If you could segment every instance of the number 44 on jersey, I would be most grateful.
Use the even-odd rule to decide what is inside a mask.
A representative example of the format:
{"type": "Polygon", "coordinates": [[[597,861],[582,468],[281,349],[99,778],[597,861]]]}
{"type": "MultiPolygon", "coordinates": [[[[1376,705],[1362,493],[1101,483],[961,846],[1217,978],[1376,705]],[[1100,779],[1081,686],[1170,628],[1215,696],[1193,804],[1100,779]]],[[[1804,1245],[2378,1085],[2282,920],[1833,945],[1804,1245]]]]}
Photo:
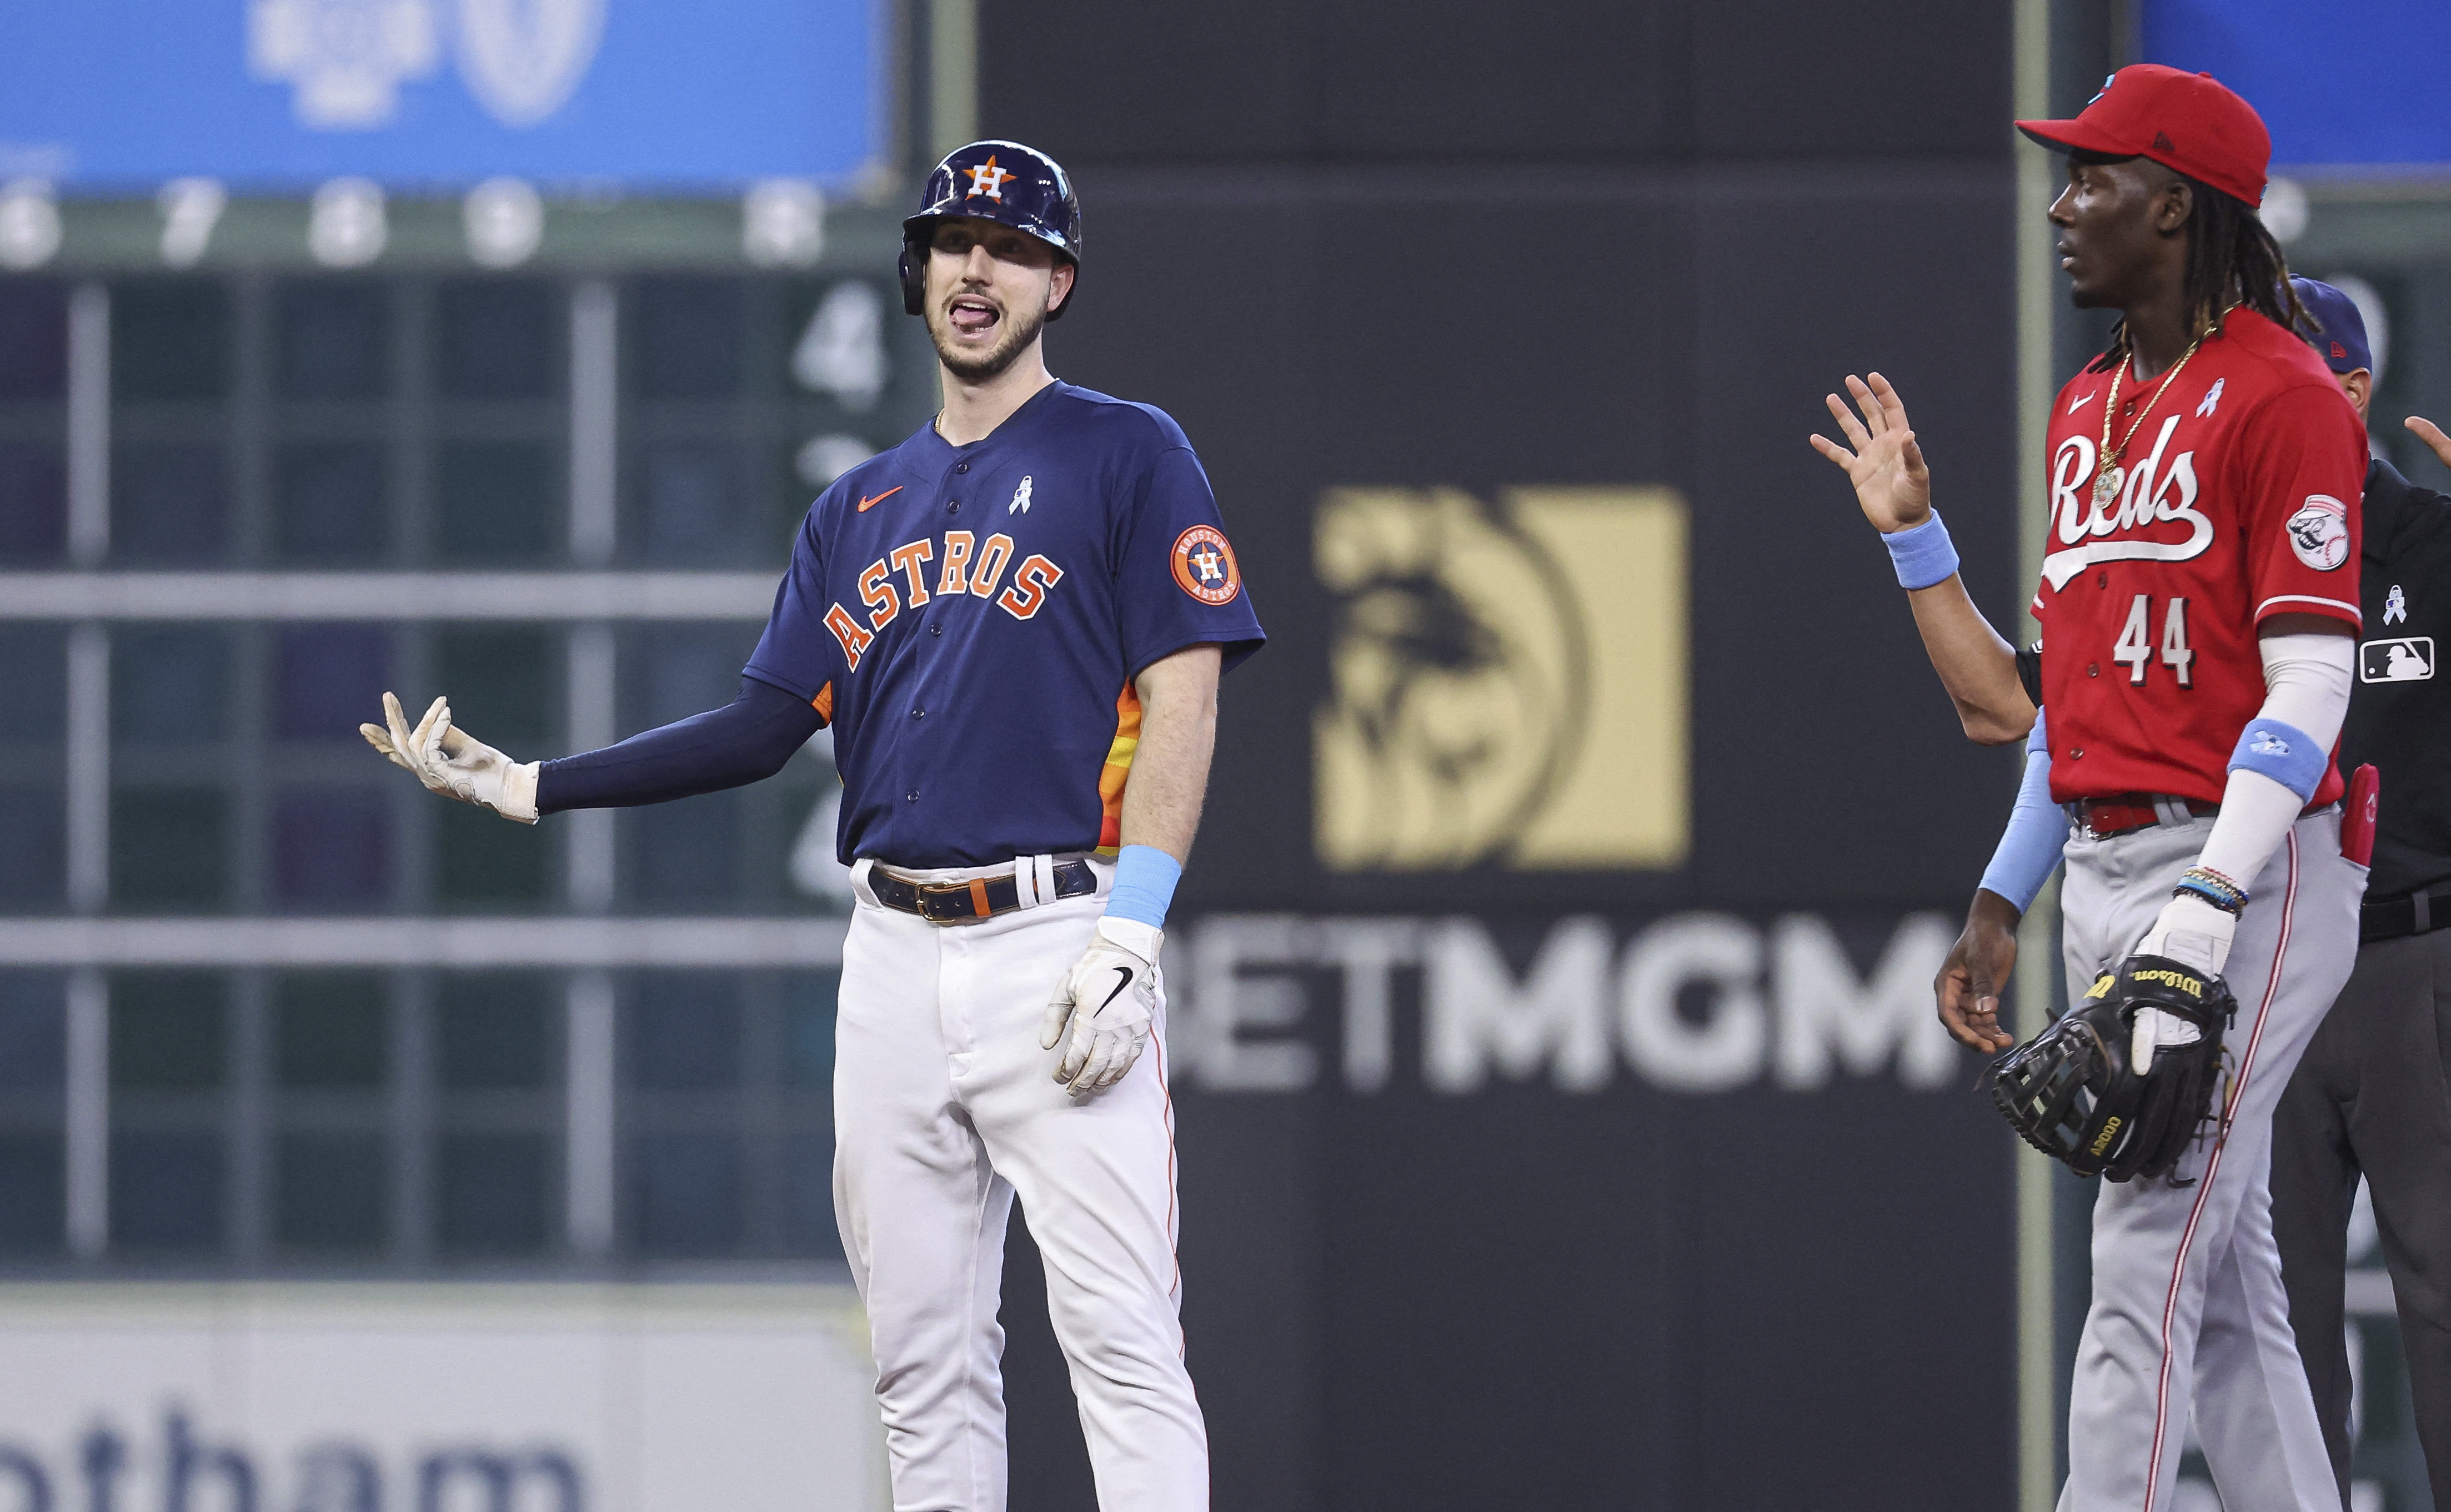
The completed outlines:
{"type": "MultiPolygon", "coordinates": [[[[2128,666],[2130,685],[2145,685],[2147,666],[2154,655],[2150,630],[2152,596],[2138,593],[2134,599],[2122,632],[2114,646],[2113,660],[2128,666]]],[[[2195,655],[2188,645],[2186,617],[2187,599],[2182,597],[2167,599],[2161,624],[2160,660],[2174,670],[2178,687],[2192,688],[2191,665],[2195,655]]]]}

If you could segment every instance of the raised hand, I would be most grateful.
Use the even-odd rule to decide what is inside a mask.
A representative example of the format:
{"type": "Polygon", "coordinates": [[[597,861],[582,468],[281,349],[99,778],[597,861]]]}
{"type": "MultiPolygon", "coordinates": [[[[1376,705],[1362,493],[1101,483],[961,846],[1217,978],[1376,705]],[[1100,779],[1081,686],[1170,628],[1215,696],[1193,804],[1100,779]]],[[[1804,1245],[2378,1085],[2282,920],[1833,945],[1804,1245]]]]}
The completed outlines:
{"type": "Polygon", "coordinates": [[[1834,392],[1824,399],[1849,442],[1843,446],[1816,433],[1808,439],[1815,449],[1848,474],[1867,520],[1885,535],[1920,525],[1931,514],[1930,476],[1897,391],[1882,375],[1873,371],[1867,382],[1850,374],[1845,383],[1862,416],[1861,421],[1834,392]]]}

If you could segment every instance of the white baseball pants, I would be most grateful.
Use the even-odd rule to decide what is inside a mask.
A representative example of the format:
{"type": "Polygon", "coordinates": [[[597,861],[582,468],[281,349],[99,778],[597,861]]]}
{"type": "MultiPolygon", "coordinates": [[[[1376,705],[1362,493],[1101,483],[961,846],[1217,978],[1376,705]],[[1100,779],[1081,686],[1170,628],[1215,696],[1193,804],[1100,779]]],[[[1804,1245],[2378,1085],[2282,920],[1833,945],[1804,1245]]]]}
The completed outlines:
{"type": "MultiPolygon", "coordinates": [[[[1123,1081],[1079,1100],[1051,1078],[1060,1052],[1038,1046],[1049,994],[1088,944],[1105,903],[1099,894],[1061,900],[983,920],[940,926],[877,904],[863,863],[853,874],[857,900],[845,946],[837,1028],[834,1198],[845,1251],[869,1315],[896,1512],[1003,1512],[1008,1497],[998,1305],[1007,1219],[1017,1191],[1044,1259],[1052,1326],[1067,1358],[1103,1512],[1204,1512],[1209,1503],[1205,1423],[1185,1364],[1180,1325],[1172,1113],[1166,1077],[1163,984],[1154,1038],[1123,1081]]],[[[956,881],[1010,871],[896,872],[912,881],[956,881]]]]}
{"type": "MultiPolygon", "coordinates": [[[[2091,1302],[2075,1361],[2069,1431],[2069,1472],[2059,1512],[2171,1512],[2181,1454],[2191,1411],[2224,1505],[2231,1512],[2329,1512],[2340,1499],[2287,1312],[2268,1191],[2273,1115],[2295,1065],[2354,965],[2365,870],[2341,856],[2338,809],[2299,819],[2251,889],[2224,974],[2239,1007],[2225,1037],[2229,1111],[2226,1133],[2198,1140],[2168,1177],[2101,1184],[2093,1214],[2091,1302]]],[[[2201,817],[2099,840],[2080,835],[2068,843],[2063,902],[2067,979],[2074,995],[2132,951],[2200,852],[2213,821],[2201,817]]]]}

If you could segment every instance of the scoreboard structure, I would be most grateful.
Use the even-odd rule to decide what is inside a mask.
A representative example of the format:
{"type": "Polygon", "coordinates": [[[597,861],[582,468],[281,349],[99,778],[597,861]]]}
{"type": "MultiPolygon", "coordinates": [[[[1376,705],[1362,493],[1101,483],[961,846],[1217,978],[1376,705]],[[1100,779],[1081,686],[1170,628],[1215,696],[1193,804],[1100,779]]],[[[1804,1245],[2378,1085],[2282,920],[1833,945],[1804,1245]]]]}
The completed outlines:
{"type": "Polygon", "coordinates": [[[827,1185],[833,976],[847,887],[832,854],[835,784],[822,739],[774,782],[646,811],[569,815],[532,831],[430,796],[365,748],[355,728],[391,689],[413,706],[446,692],[465,725],[523,758],[585,748],[729,700],[808,502],[835,473],[906,435],[934,404],[924,335],[900,317],[890,272],[898,228],[884,209],[815,207],[790,260],[761,243],[757,203],[627,203],[568,210],[578,255],[488,267],[464,204],[399,206],[381,256],[340,269],[316,255],[317,201],[229,205],[229,238],[176,271],[143,265],[138,231],[167,238],[179,207],[66,201],[61,253],[0,283],[0,697],[10,710],[0,827],[0,1264],[413,1269],[460,1259],[546,1267],[637,1258],[819,1260],[835,1252],[827,1185]]]}

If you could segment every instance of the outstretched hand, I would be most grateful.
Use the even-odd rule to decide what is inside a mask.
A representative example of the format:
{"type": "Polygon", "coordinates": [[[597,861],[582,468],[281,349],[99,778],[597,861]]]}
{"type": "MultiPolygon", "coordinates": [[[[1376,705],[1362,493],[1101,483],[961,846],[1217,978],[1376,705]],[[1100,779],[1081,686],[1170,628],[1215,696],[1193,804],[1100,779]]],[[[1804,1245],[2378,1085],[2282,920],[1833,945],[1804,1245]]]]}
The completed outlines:
{"type": "Polygon", "coordinates": [[[1873,371],[1867,382],[1850,374],[1845,383],[1862,416],[1861,421],[1834,392],[1824,399],[1850,444],[1843,446],[1816,433],[1809,438],[1814,447],[1848,474],[1867,520],[1880,532],[1890,535],[1920,524],[1931,516],[1930,476],[1897,391],[1882,375],[1873,371]]]}
{"type": "Polygon", "coordinates": [[[372,747],[394,763],[413,773],[429,791],[490,809],[520,823],[535,824],[539,817],[536,802],[539,763],[514,763],[501,753],[455,727],[446,698],[437,697],[413,730],[407,723],[402,708],[394,693],[382,695],[386,724],[361,723],[360,732],[372,747]]]}
{"type": "Polygon", "coordinates": [[[2015,1045],[2015,1039],[1999,1022],[2000,988],[2010,979],[2016,959],[2019,910],[1989,890],[1977,890],[1966,925],[1934,982],[1939,1018],[1958,1042],[1988,1054],[1996,1054],[2015,1045]]]}
{"type": "Polygon", "coordinates": [[[2433,422],[2422,417],[2411,416],[2404,420],[2405,428],[2416,434],[2446,466],[2451,466],[2451,437],[2433,422]]]}

